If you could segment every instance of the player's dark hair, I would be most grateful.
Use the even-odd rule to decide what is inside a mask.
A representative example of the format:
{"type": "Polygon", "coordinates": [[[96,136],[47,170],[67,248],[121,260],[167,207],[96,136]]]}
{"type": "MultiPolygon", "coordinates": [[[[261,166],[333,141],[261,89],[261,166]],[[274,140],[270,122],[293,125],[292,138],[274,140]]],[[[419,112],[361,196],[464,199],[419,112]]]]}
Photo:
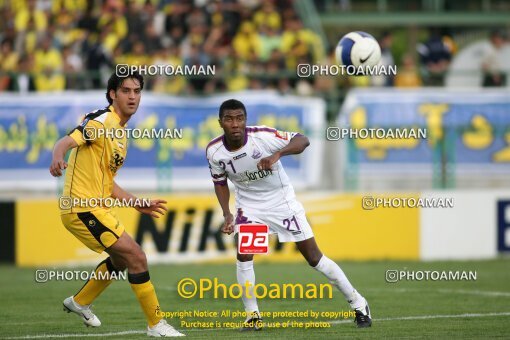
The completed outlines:
{"type": "Polygon", "coordinates": [[[109,94],[110,90],[114,90],[115,91],[120,88],[125,80],[131,78],[138,80],[140,85],[140,89],[143,89],[144,85],[144,81],[143,76],[136,72],[130,73],[129,75],[125,76],[120,76],[116,74],[116,72],[115,71],[110,77],[107,84],[106,99],[110,105],[113,103],[113,99],[111,98],[109,94]]]}
{"type": "Polygon", "coordinates": [[[219,109],[219,118],[222,119],[225,110],[233,110],[242,109],[246,118],[247,112],[245,107],[243,103],[242,102],[235,99],[230,99],[225,101],[221,104],[221,105],[219,109]]]}

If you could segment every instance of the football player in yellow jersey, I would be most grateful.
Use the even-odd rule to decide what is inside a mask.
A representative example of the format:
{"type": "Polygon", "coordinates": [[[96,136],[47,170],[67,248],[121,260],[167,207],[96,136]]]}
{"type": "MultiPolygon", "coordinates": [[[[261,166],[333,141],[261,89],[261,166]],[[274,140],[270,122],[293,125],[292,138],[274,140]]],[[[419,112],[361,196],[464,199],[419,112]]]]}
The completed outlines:
{"type": "MultiPolygon", "coordinates": [[[[147,336],[184,336],[163,320],[155,290],[150,280],[146,256],[140,246],[125,232],[122,224],[111,209],[103,207],[92,207],[81,204],[90,199],[103,199],[136,200],[135,196],[127,192],[115,183],[114,178],[126,155],[127,142],[124,134],[119,133],[109,134],[104,130],[124,129],[127,122],[138,108],[144,83],[142,75],[132,74],[122,78],[113,73],[108,82],[106,96],[110,106],[87,114],[81,124],[55,144],[50,172],[55,177],[62,176],[62,170],[67,168],[63,195],[60,202],[62,223],[71,233],[89,248],[99,253],[106,251],[110,256],[96,267],[96,279],[92,278],[74,295],[64,300],[64,310],[78,314],[87,326],[98,327],[101,323],[91,310],[90,305],[108,286],[118,271],[128,270],[128,279],[146,317],[148,322],[147,336]],[[64,161],[65,154],[71,149],[69,164],[64,161]],[[81,206],[72,206],[75,201],[80,201],[81,206]]],[[[138,211],[156,218],[164,214],[167,209],[164,200],[151,200],[148,206],[134,206],[138,211]]]]}

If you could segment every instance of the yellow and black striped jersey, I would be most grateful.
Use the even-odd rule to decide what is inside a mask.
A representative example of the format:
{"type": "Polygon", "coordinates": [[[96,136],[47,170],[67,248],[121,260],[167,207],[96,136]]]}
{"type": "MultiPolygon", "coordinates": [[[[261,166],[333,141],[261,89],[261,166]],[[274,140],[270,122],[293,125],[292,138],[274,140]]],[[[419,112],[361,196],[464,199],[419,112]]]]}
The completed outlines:
{"type": "MultiPolygon", "coordinates": [[[[120,125],[120,118],[112,106],[103,109],[97,110],[86,115],[81,124],[68,134],[79,145],[72,150],[68,162],[68,166],[65,176],[65,183],[62,197],[77,198],[85,200],[111,197],[114,177],[119,169],[123,164],[127,153],[127,141],[126,134],[115,130],[127,128],[120,125]]],[[[68,209],[61,208],[61,214],[90,211],[103,208],[93,208],[85,206],[78,207],[72,206],[68,209]]]]}

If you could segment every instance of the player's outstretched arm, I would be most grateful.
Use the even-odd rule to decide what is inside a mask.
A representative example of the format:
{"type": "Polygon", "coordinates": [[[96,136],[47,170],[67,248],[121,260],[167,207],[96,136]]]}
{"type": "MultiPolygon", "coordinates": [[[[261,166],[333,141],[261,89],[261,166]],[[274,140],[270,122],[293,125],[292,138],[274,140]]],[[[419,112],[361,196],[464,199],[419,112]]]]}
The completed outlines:
{"type": "MultiPolygon", "coordinates": [[[[167,209],[166,205],[167,201],[160,199],[150,199],[150,206],[142,206],[144,207],[135,206],[135,209],[140,212],[151,216],[152,217],[158,218],[166,213],[167,209]]],[[[112,192],[112,197],[118,199],[130,200],[135,201],[137,200],[136,196],[135,196],[121,188],[114,180],[112,192]]]]}
{"type": "Polygon", "coordinates": [[[283,156],[294,154],[300,154],[308,147],[310,143],[307,137],[303,135],[296,135],[291,139],[287,145],[272,155],[268,157],[261,159],[257,165],[259,170],[267,170],[271,169],[271,166],[275,163],[283,156]]]}
{"type": "Polygon", "coordinates": [[[78,145],[74,140],[74,139],[68,136],[64,136],[64,137],[57,141],[54,147],[53,151],[53,155],[49,170],[51,175],[55,177],[60,177],[62,174],[62,170],[66,169],[68,165],[64,158],[68,150],[77,147],[78,145]]]}
{"type": "Polygon", "coordinates": [[[230,211],[229,206],[230,193],[228,185],[219,185],[214,185],[216,195],[222,209],[224,218],[225,219],[221,229],[222,232],[230,235],[234,230],[234,219],[233,215],[230,211]]]}

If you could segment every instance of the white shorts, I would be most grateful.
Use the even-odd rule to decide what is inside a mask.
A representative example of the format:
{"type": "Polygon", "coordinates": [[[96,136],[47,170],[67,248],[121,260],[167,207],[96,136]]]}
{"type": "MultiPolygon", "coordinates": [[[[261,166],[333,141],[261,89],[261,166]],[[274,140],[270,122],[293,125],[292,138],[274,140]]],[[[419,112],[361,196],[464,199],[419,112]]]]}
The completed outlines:
{"type": "Polygon", "coordinates": [[[289,210],[288,205],[284,208],[269,210],[259,210],[248,208],[238,208],[236,212],[235,221],[235,233],[238,233],[238,225],[245,224],[255,223],[268,225],[270,234],[277,234],[280,242],[297,242],[306,240],[314,236],[311,227],[307,221],[304,208],[299,202],[294,202],[289,210]]]}

